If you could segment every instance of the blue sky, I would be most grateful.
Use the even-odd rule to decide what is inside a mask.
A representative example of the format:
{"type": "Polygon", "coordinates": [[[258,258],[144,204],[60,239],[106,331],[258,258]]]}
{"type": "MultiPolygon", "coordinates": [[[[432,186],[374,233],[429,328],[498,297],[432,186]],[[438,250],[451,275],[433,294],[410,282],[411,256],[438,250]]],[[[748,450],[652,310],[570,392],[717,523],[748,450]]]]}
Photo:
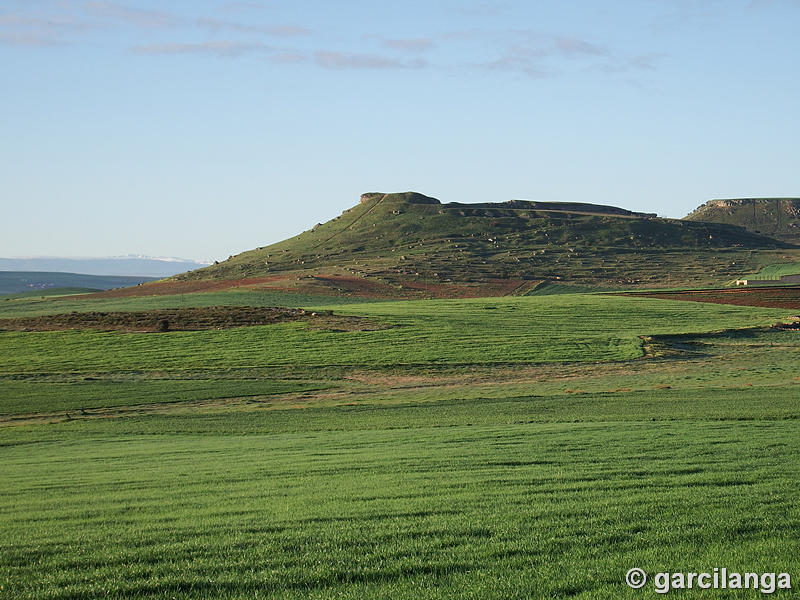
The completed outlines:
{"type": "Polygon", "coordinates": [[[416,1],[178,1],[0,0],[0,172],[3,218],[0,227],[0,255],[104,256],[135,253],[216,259],[293,235],[356,204],[361,192],[416,190],[446,201],[479,202],[519,199],[597,202],[679,218],[712,197],[800,196],[800,78],[796,77],[800,58],[800,0],[416,1]]]}

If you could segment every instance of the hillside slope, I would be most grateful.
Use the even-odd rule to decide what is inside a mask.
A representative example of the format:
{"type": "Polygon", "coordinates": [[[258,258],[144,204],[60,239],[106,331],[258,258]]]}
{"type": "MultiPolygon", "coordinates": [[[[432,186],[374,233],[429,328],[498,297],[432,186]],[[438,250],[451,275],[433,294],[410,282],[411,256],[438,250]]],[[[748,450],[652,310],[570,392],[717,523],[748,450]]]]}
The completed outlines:
{"type": "Polygon", "coordinates": [[[754,233],[766,235],[793,244],[800,244],[800,198],[747,198],[743,199],[718,199],[707,202],[685,217],[686,221],[730,224],[741,226],[754,233]]]}
{"type": "Polygon", "coordinates": [[[434,294],[436,285],[499,284],[504,293],[525,291],[525,282],[552,280],[610,286],[694,284],[735,278],[739,273],[758,266],[760,258],[753,250],[777,251],[790,245],[731,225],[666,219],[609,206],[586,204],[519,201],[477,204],[447,203],[413,192],[398,194],[364,193],[359,204],[332,220],[279,243],[242,253],[222,262],[175,277],[174,281],[258,279],[253,284],[265,285],[290,278],[296,287],[326,287],[336,292],[355,291],[372,286],[390,286],[397,290],[434,294]]]}

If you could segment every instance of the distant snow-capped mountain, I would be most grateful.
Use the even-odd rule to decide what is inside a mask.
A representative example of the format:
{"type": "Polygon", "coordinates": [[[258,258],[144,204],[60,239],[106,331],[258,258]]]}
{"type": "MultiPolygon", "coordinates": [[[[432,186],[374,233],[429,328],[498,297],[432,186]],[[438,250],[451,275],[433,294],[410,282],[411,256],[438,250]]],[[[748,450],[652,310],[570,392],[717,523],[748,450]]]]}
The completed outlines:
{"type": "Polygon", "coordinates": [[[0,271],[57,272],[63,272],[93,275],[137,276],[146,277],[165,277],[207,266],[210,262],[200,261],[170,257],[152,257],[140,255],[128,255],[128,256],[93,258],[63,257],[36,257],[0,258],[0,271]]]}

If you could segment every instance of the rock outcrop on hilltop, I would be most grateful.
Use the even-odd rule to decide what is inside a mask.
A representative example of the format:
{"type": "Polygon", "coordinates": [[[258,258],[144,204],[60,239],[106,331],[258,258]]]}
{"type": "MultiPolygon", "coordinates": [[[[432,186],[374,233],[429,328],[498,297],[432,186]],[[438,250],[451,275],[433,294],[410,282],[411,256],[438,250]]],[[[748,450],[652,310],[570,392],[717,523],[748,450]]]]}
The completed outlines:
{"type": "Polygon", "coordinates": [[[411,192],[387,194],[379,192],[369,192],[361,195],[360,200],[360,204],[376,201],[387,200],[398,201],[413,204],[418,204],[437,205],[442,203],[438,199],[415,192],[411,192]]]}
{"type": "Polygon", "coordinates": [[[800,244],[800,198],[742,198],[738,199],[716,199],[706,202],[687,216],[684,220],[736,225],[744,228],[751,232],[768,236],[792,244],[800,244]]]}

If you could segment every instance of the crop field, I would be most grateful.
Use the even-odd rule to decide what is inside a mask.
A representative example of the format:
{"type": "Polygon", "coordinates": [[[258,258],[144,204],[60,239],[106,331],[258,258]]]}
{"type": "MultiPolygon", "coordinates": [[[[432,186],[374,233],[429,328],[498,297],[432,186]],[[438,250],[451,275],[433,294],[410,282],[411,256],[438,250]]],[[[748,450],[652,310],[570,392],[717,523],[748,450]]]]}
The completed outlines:
{"type": "Polygon", "coordinates": [[[0,299],[0,318],[28,317],[52,314],[99,311],[112,312],[124,312],[175,308],[227,306],[266,307],[311,307],[333,302],[337,305],[367,302],[361,297],[339,297],[334,300],[329,296],[304,294],[284,293],[266,290],[232,290],[219,292],[191,293],[176,295],[155,295],[136,297],[116,297],[106,295],[100,298],[81,296],[66,296],[56,299],[48,298],[0,299]]]}
{"type": "Polygon", "coordinates": [[[4,332],[2,336],[5,354],[0,373],[91,372],[263,367],[301,365],[317,367],[338,366],[457,365],[633,359],[641,355],[641,334],[691,333],[769,324],[786,315],[785,310],[669,303],[654,299],[573,295],[492,299],[390,302],[338,308],[337,314],[354,314],[384,323],[386,328],[370,331],[341,331],[337,329],[312,329],[304,322],[283,322],[268,326],[192,332],[179,331],[162,334],[72,331],[42,332],[4,332]]]}
{"type": "MultiPolygon", "coordinates": [[[[633,566],[648,571],[740,570],[800,574],[800,464],[795,460],[800,450],[800,332],[771,327],[796,313],[782,306],[757,307],[602,294],[564,294],[480,299],[334,303],[321,297],[263,295],[253,290],[205,294],[103,299],[20,299],[0,304],[0,319],[82,312],[142,311],[180,307],[291,305],[381,324],[375,329],[345,329],[304,320],[196,331],[4,331],[0,321],[0,455],[4,469],[0,494],[0,597],[27,599],[148,598],[652,598],[653,588],[630,590],[624,575],[633,566]]],[[[762,597],[751,589],[724,597],[762,597]]]]}
{"type": "Polygon", "coordinates": [[[756,274],[748,276],[748,278],[756,281],[763,280],[769,280],[780,279],[781,276],[800,274],[800,263],[796,262],[791,263],[784,263],[768,265],[759,270],[756,274]]]}

